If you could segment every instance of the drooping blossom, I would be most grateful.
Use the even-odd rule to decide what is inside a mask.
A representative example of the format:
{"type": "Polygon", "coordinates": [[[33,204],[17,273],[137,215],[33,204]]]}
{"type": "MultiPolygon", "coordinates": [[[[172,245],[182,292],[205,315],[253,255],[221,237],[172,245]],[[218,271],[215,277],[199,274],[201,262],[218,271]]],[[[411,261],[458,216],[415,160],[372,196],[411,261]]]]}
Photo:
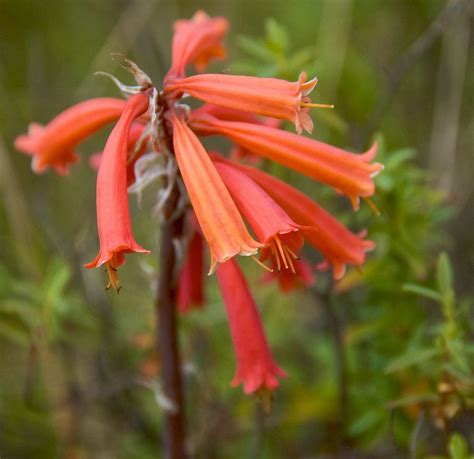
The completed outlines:
{"type": "Polygon", "coordinates": [[[150,89],[134,95],[129,98],[119,120],[112,131],[105,146],[97,177],[96,201],[97,207],[97,221],[100,244],[100,251],[93,261],[85,265],[86,268],[94,268],[106,264],[109,277],[109,283],[107,288],[112,287],[118,291],[120,287],[117,270],[125,261],[124,253],[137,252],[146,253],[150,252],[136,243],[132,231],[129,212],[127,188],[127,147],[129,134],[133,121],[141,115],[148,109],[150,89]]]}
{"type": "Polygon", "coordinates": [[[110,98],[95,98],[77,104],[69,108],[57,116],[45,126],[35,123],[30,124],[28,134],[18,136],[15,141],[15,148],[25,153],[32,155],[32,168],[34,172],[40,173],[51,167],[61,175],[67,174],[69,165],[78,162],[78,157],[75,151],[76,146],[101,128],[119,118],[126,104],[125,100],[110,98]]]}
{"type": "Polygon", "coordinates": [[[174,23],[174,32],[172,46],[172,60],[171,67],[167,74],[165,80],[173,79],[184,76],[187,65],[193,63],[198,72],[202,72],[212,58],[223,59],[226,57],[226,49],[221,43],[228,29],[228,21],[222,17],[215,17],[211,18],[203,11],[199,9],[190,20],[179,20],[174,23]]]}
{"type": "MultiPolygon", "coordinates": [[[[129,132],[127,144],[127,186],[132,185],[135,181],[135,165],[138,159],[143,156],[147,149],[147,144],[146,139],[143,139],[143,134],[146,128],[145,124],[134,122],[131,127],[129,132]]],[[[99,152],[89,156],[89,166],[95,170],[99,169],[103,153],[99,152]]]]}
{"type": "MultiPolygon", "coordinates": [[[[295,253],[300,249],[303,243],[303,239],[299,231],[301,226],[295,223],[281,207],[261,188],[249,177],[244,173],[220,161],[216,161],[214,165],[222,178],[239,210],[246,219],[259,241],[265,245],[280,272],[283,267],[294,272],[293,260],[297,258],[295,253]]],[[[269,253],[264,253],[263,260],[267,257],[269,253]]]]}
{"type": "Polygon", "coordinates": [[[174,97],[178,97],[185,93],[209,103],[280,119],[285,119],[295,124],[296,130],[299,134],[304,130],[311,133],[313,128],[313,123],[308,113],[309,107],[313,105],[308,96],[314,88],[317,82],[317,78],[307,81],[306,73],[302,72],[297,82],[291,82],[274,78],[263,78],[222,74],[204,74],[170,80],[163,89],[174,97]]]}
{"type": "Polygon", "coordinates": [[[204,241],[199,231],[194,231],[190,240],[186,256],[179,275],[177,302],[180,313],[187,313],[193,308],[199,308],[203,306],[204,300],[203,283],[204,285],[204,241]]]}
{"type": "Polygon", "coordinates": [[[228,320],[237,361],[237,368],[231,384],[236,386],[242,383],[246,394],[257,392],[263,393],[274,390],[279,384],[278,377],[283,377],[287,374],[277,366],[271,354],[256,305],[244,277],[235,260],[229,260],[219,266],[216,273],[218,282],[226,308],[228,320]]]}
{"type": "Polygon", "coordinates": [[[204,148],[197,137],[186,124],[180,115],[173,113],[172,119],[173,131],[173,144],[177,162],[199,224],[209,247],[211,258],[210,273],[214,272],[218,263],[222,263],[236,255],[254,255],[262,245],[253,239],[247,230],[240,214],[228,191],[204,148]]]}
{"type": "Polygon", "coordinates": [[[214,117],[198,114],[192,116],[191,126],[200,135],[208,135],[217,134],[226,136],[237,144],[256,155],[262,156],[272,160],[328,185],[347,195],[356,210],[359,204],[359,196],[366,197],[373,195],[375,189],[373,178],[383,167],[378,163],[371,163],[376,153],[377,147],[375,143],[365,154],[355,154],[316,140],[296,135],[282,130],[260,125],[249,123],[220,120],[214,117]]]}
{"type": "MultiPolygon", "coordinates": [[[[302,192],[280,180],[255,168],[235,164],[233,165],[243,171],[265,190],[272,199],[281,206],[288,215],[299,225],[315,228],[316,230],[307,231],[302,229],[305,240],[319,251],[328,263],[332,266],[334,278],[339,279],[344,275],[346,264],[358,266],[364,263],[366,252],[374,248],[374,243],[351,232],[341,223],[302,192]]],[[[227,160],[225,164],[232,164],[227,160]]]]}

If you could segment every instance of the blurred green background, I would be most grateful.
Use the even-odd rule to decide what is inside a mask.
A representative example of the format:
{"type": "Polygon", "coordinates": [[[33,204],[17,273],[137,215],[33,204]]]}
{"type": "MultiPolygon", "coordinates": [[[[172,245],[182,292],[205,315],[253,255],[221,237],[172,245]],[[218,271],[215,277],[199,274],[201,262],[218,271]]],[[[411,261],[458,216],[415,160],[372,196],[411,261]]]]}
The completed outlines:
{"type": "Polygon", "coordinates": [[[227,40],[229,60],[212,64],[212,71],[296,78],[300,70],[319,76],[314,101],[335,103],[335,111],[313,111],[316,138],[361,152],[376,138],[380,143],[379,160],[387,166],[376,180],[378,190],[374,200],[382,214],[375,218],[366,204],[355,215],[340,198],[293,173],[271,164],[263,165],[271,172],[295,184],[329,208],[354,230],[365,228],[378,246],[360,272],[352,270],[335,286],[326,273],[319,273],[315,288],[283,296],[274,285],[261,285],[259,268],[244,260],[276,360],[289,374],[276,393],[271,413],[265,416],[259,402],[228,386],[235,366],[224,311],[213,277],[207,280],[207,307],[180,319],[184,365],[189,449],[194,457],[278,458],[465,457],[474,450],[473,372],[474,214],[473,198],[474,76],[473,4],[469,1],[413,0],[204,0],[200,2],[163,0],[0,0],[0,353],[0,458],[149,458],[161,456],[161,407],[158,360],[153,349],[153,295],[157,267],[158,222],[151,214],[155,193],[146,193],[140,206],[131,198],[136,240],[154,252],[147,257],[129,257],[121,275],[124,287],[119,297],[103,290],[106,274],[81,268],[96,255],[95,202],[95,175],[86,162],[88,155],[102,149],[106,132],[81,145],[82,161],[65,177],[32,174],[28,157],[13,150],[13,140],[32,121],[45,123],[65,108],[85,98],[118,94],[110,81],[92,75],[97,71],[110,71],[126,82],[130,77],[111,60],[110,52],[121,52],[137,62],[159,85],[169,65],[173,20],[190,17],[198,8],[229,19],[231,27],[227,40]]]}

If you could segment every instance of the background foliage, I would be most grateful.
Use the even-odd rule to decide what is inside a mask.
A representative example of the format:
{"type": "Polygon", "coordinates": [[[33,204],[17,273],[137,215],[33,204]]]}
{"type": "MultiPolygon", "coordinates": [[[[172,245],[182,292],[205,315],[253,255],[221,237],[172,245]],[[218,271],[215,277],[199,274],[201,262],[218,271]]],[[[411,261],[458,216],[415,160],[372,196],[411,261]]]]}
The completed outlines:
{"type": "MultiPolygon", "coordinates": [[[[228,62],[214,64],[214,70],[295,79],[302,68],[319,77],[316,101],[336,103],[335,111],[313,111],[316,138],[361,151],[376,137],[380,145],[379,159],[387,167],[377,178],[376,204],[382,214],[376,218],[365,204],[359,213],[351,213],[347,203],[298,175],[266,162],[265,168],[291,182],[337,213],[354,231],[366,227],[377,248],[360,271],[352,270],[337,284],[321,272],[314,290],[283,296],[274,285],[262,285],[258,268],[244,261],[277,361],[288,373],[267,417],[259,403],[228,387],[234,365],[224,312],[214,279],[209,279],[207,308],[182,318],[181,340],[185,362],[189,444],[196,457],[446,457],[462,459],[474,451],[473,376],[473,314],[474,216],[472,171],[474,69],[471,8],[442,25],[439,37],[404,70],[398,87],[389,86],[403,54],[430,26],[449,2],[434,0],[227,0],[205,0],[198,5],[212,15],[225,15],[231,21],[228,62]]],[[[129,258],[122,275],[124,287],[119,297],[102,291],[106,275],[81,269],[96,253],[94,175],[84,159],[67,178],[32,175],[27,157],[13,151],[12,141],[33,119],[44,123],[67,106],[88,97],[116,94],[110,82],[90,76],[97,70],[111,71],[124,79],[128,78],[109,58],[110,51],[128,54],[159,82],[169,63],[172,21],[193,15],[196,2],[163,0],[59,1],[0,0],[0,285],[0,456],[4,458],[95,457],[152,458],[160,451],[160,414],[164,403],[158,380],[160,365],[153,350],[153,291],[156,268],[157,222],[150,216],[154,195],[145,196],[140,208],[134,203],[136,237],[156,255],[129,258]]],[[[101,148],[105,137],[90,140],[83,148],[84,156],[101,148]]]]}

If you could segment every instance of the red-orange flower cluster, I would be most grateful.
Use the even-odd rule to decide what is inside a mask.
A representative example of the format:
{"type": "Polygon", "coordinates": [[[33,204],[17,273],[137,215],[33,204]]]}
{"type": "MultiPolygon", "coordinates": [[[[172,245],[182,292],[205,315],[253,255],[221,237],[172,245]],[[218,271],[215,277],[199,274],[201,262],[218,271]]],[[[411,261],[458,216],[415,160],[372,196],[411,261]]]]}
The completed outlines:
{"type": "Polygon", "coordinates": [[[277,280],[282,291],[288,292],[297,286],[310,287],[315,281],[313,266],[301,256],[304,241],[315,248],[332,268],[334,279],[343,277],[347,265],[358,266],[364,263],[366,252],[374,247],[373,243],[352,232],[302,192],[278,179],[259,170],[239,162],[240,158],[266,158],[314,179],[346,195],[357,210],[360,197],[368,199],[376,191],[373,178],[383,166],[372,162],[376,153],[376,144],[360,155],[299,134],[313,131],[309,109],[321,105],[312,103],[309,96],[317,84],[317,78],[309,79],[303,71],[295,83],[279,79],[223,74],[185,75],[190,63],[201,73],[212,58],[221,59],[226,55],[223,40],[228,28],[227,20],[221,17],[211,18],[200,10],[189,20],[178,20],[174,26],[171,66],[160,88],[153,87],[150,79],[133,63],[123,60],[137,80],[138,87],[118,86],[129,96],[127,100],[107,98],[92,99],[69,108],[44,127],[33,123],[27,135],[20,135],[15,142],[16,148],[33,156],[33,171],[40,172],[51,166],[60,174],[66,174],[69,165],[77,161],[75,149],[80,142],[110,122],[118,120],[109,137],[102,154],[93,157],[90,163],[99,168],[97,176],[97,218],[100,247],[99,254],[86,268],[106,265],[109,276],[109,285],[119,291],[117,268],[125,262],[124,253],[149,252],[136,243],[132,233],[126,189],[133,191],[143,186],[142,170],[152,160],[163,158],[168,169],[156,169],[146,178],[167,175],[165,197],[175,183],[181,197],[188,198],[191,206],[182,205],[178,210],[191,216],[192,224],[186,241],[176,241],[178,247],[185,247],[179,278],[177,301],[181,313],[203,304],[204,241],[208,245],[210,256],[210,273],[216,272],[226,308],[237,361],[237,368],[232,385],[243,383],[245,393],[272,391],[278,386],[278,378],[286,374],[277,367],[271,354],[254,300],[234,257],[238,255],[250,256],[269,271],[267,280],[277,280]],[[199,139],[211,135],[224,136],[234,144],[231,159],[219,153],[208,153],[199,139]],[[193,111],[182,104],[189,95],[206,103],[193,111]],[[294,124],[297,134],[281,129],[282,119],[294,124]]]}

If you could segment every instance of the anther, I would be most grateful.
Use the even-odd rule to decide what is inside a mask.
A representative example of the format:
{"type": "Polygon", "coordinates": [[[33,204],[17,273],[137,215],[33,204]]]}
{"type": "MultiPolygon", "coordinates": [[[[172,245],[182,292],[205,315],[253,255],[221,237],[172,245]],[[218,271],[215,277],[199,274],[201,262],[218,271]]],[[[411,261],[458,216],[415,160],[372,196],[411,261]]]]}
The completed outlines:
{"type": "Polygon", "coordinates": [[[375,204],[372,200],[372,199],[368,197],[364,197],[364,199],[368,204],[371,209],[376,216],[378,216],[381,214],[379,210],[375,204]]]}

